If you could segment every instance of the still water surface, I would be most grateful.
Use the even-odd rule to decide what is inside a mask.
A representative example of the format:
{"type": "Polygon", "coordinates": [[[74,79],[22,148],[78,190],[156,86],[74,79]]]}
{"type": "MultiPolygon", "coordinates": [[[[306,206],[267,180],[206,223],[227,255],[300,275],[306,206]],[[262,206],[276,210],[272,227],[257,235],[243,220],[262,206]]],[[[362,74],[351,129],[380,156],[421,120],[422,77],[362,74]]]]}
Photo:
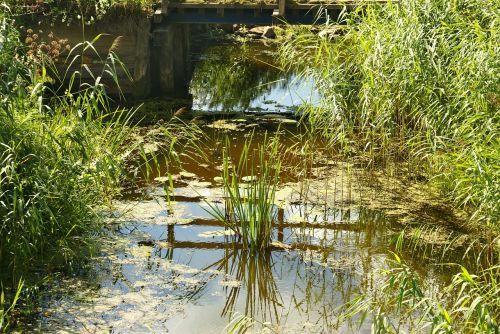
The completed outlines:
{"type": "MultiPolygon", "coordinates": [[[[232,319],[251,318],[254,324],[250,332],[277,333],[348,333],[369,332],[369,321],[361,328],[337,321],[339,307],[362,291],[377,291],[381,269],[385,268],[390,257],[390,240],[401,227],[386,217],[386,208],[370,205],[359,192],[364,186],[352,186],[342,162],[325,159],[314,162],[309,168],[311,182],[301,182],[289,172],[285,172],[276,205],[277,221],[273,235],[274,244],[270,250],[256,255],[243,250],[225,228],[208,214],[206,201],[221,202],[222,198],[219,180],[223,138],[229,136],[232,143],[231,154],[237,157],[247,134],[254,130],[257,141],[267,131],[285,131],[281,142],[286,146],[293,146],[294,136],[300,131],[294,118],[266,114],[295,111],[302,102],[316,103],[318,96],[311,82],[298,80],[295,75],[282,73],[276,67],[274,49],[260,45],[223,44],[213,46],[196,55],[197,63],[191,89],[194,99],[193,109],[200,111],[240,111],[241,115],[203,123],[201,127],[205,131],[208,162],[200,163],[187,154],[183,156],[183,172],[168,169],[168,165],[162,163],[150,178],[154,184],[147,187],[145,197],[131,194],[117,204],[100,247],[100,251],[91,268],[84,276],[66,279],[54,286],[50,298],[44,302],[44,311],[36,326],[44,332],[177,333],[224,333],[232,319]],[[161,179],[168,172],[175,173],[174,192],[168,201],[161,179]]],[[[423,264],[415,267],[426,279],[440,282],[444,274],[423,264]]],[[[283,164],[298,164],[303,158],[299,153],[283,164]]]]}

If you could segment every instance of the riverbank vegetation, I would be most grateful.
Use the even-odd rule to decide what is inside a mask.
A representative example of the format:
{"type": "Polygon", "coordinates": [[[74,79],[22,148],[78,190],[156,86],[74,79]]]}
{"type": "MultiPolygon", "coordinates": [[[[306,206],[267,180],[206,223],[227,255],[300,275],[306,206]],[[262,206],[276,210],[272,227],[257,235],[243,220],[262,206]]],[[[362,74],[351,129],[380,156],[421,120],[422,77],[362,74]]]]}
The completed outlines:
{"type": "MultiPolygon", "coordinates": [[[[398,256],[385,272],[384,293],[374,295],[366,290],[344,310],[347,318],[372,316],[374,331],[394,333],[409,325],[416,332],[448,333],[457,332],[495,333],[499,331],[498,276],[498,260],[500,253],[497,236],[500,226],[500,7],[498,2],[478,0],[432,1],[410,0],[381,6],[365,6],[342,17],[342,26],[327,24],[323,34],[299,33],[281,47],[281,57],[287,68],[300,69],[304,77],[313,77],[323,96],[319,106],[304,106],[303,113],[313,133],[319,133],[334,143],[348,157],[361,157],[370,165],[396,160],[414,176],[425,179],[441,191],[441,195],[469,214],[469,227],[481,245],[477,255],[477,267],[475,275],[461,265],[453,281],[440,293],[430,291],[398,256]],[[392,312],[401,316],[399,322],[388,315],[392,312]]],[[[448,258],[445,250],[441,258],[448,258]]],[[[466,253],[475,248],[472,244],[466,253]]]]}
{"type": "MultiPolygon", "coordinates": [[[[54,82],[49,73],[50,58],[40,54],[30,56],[20,41],[20,36],[13,23],[8,7],[0,11],[0,96],[0,215],[2,222],[0,229],[0,262],[2,287],[1,320],[2,328],[11,324],[9,317],[18,299],[22,280],[28,270],[40,272],[65,271],[90,253],[93,237],[98,231],[101,221],[97,211],[116,194],[123,179],[125,157],[121,146],[129,136],[131,129],[127,123],[127,111],[111,108],[103,83],[90,85],[79,81],[78,72],[67,75],[75,85],[64,91],[52,90],[54,82]]],[[[115,64],[111,56],[104,67],[111,73],[115,64]]],[[[37,282],[32,276],[24,285],[28,287],[37,282]]]]}
{"type": "Polygon", "coordinates": [[[155,1],[147,0],[95,0],[77,1],[55,0],[7,0],[5,3],[9,6],[10,10],[14,15],[34,19],[39,19],[42,23],[53,22],[51,23],[60,22],[68,25],[75,24],[81,24],[90,25],[102,20],[106,19],[148,14],[152,13],[152,6],[155,1]]]}
{"type": "Polygon", "coordinates": [[[411,0],[382,6],[365,6],[343,17],[344,26],[326,25],[327,34],[300,34],[282,47],[282,58],[289,68],[300,67],[304,76],[313,76],[323,96],[321,105],[307,107],[303,110],[313,132],[319,132],[338,144],[349,155],[365,155],[374,163],[382,158],[395,158],[406,162],[410,172],[424,176],[442,190],[442,194],[470,212],[471,221],[497,229],[500,216],[500,169],[499,164],[500,136],[500,56],[500,8],[497,2],[479,0],[469,1],[416,1],[411,0]]]}
{"type": "MultiPolygon", "coordinates": [[[[500,63],[499,4],[484,0],[409,0],[383,6],[365,6],[342,17],[343,27],[327,24],[323,34],[309,34],[303,30],[281,47],[281,59],[290,72],[313,78],[322,96],[320,104],[302,106],[303,125],[311,131],[301,139],[327,141],[343,153],[349,167],[360,161],[369,167],[395,161],[397,166],[416,179],[424,179],[441,190],[441,194],[469,214],[470,231],[476,231],[477,245],[463,246],[468,254],[476,253],[475,275],[462,266],[454,266],[459,272],[442,292],[435,292],[436,286],[427,286],[398,255],[384,263],[382,293],[373,294],[368,287],[360,287],[361,296],[344,305],[340,320],[357,317],[363,320],[371,313],[375,332],[398,332],[402,329],[418,332],[499,332],[499,273],[500,157],[500,63]]],[[[94,85],[83,84],[63,91],[52,90],[54,83],[47,68],[49,61],[34,46],[24,47],[9,15],[0,12],[0,215],[2,219],[0,238],[0,268],[9,272],[7,280],[0,276],[8,297],[0,297],[0,331],[12,325],[11,315],[25,283],[22,276],[26,268],[65,271],[90,253],[102,222],[99,210],[119,192],[124,178],[127,155],[134,150],[128,112],[111,107],[104,86],[97,79],[94,85]]],[[[280,180],[281,162],[277,138],[265,138],[256,151],[251,148],[252,136],[244,144],[240,158],[231,159],[229,139],[222,145],[222,183],[224,208],[209,203],[211,214],[241,239],[244,248],[258,250],[267,260],[276,216],[275,195],[280,180]]],[[[205,72],[217,71],[208,81],[213,93],[207,94],[227,109],[230,88],[244,101],[236,109],[249,105],[254,93],[264,89],[261,72],[249,73],[255,65],[226,67],[209,61],[205,72]],[[245,92],[250,82],[258,89],[245,92]]],[[[41,13],[66,20],[82,20],[90,24],[118,2],[100,0],[74,3],[45,1],[14,3],[16,14],[41,13]]],[[[161,173],[158,158],[175,159],[161,151],[162,144],[170,154],[178,140],[164,140],[174,135],[167,126],[147,130],[158,135],[153,144],[137,148],[147,178],[161,173]]],[[[256,275],[244,264],[258,257],[245,251],[238,260],[237,283],[244,281],[245,271],[255,280],[256,275]]],[[[313,144],[300,146],[300,164],[306,172],[318,150],[313,144]]],[[[393,251],[403,255],[407,247],[416,250],[403,230],[397,237],[393,251]]],[[[264,270],[262,291],[276,291],[270,264],[264,270]]],[[[123,0],[117,7],[142,10],[151,4],[142,0],[123,0]]],[[[174,181],[167,168],[167,190],[174,192],[174,181]]],[[[448,240],[440,257],[444,259],[454,240],[448,240]]],[[[142,241],[142,245],[168,245],[163,241],[142,241]]],[[[118,61],[112,55],[108,69],[111,74],[118,61]]],[[[325,171],[339,162],[326,160],[325,171]]],[[[235,325],[247,329],[246,317],[235,325]]],[[[258,286],[249,279],[246,286],[258,286]]],[[[72,82],[80,82],[74,73],[72,82]]],[[[204,77],[203,71],[193,77],[204,77]]]]}

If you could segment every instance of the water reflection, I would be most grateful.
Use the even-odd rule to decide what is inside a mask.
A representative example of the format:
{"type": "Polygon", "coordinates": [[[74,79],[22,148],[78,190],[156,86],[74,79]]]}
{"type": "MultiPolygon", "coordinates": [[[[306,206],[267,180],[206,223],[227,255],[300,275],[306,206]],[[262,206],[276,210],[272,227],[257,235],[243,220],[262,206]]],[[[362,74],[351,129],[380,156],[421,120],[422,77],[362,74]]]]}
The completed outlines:
{"type": "Polygon", "coordinates": [[[279,319],[278,312],[279,307],[283,306],[279,290],[273,275],[273,259],[271,251],[255,253],[240,249],[231,249],[227,248],[225,252],[224,257],[209,267],[216,269],[224,274],[224,279],[222,282],[226,295],[226,302],[221,312],[222,317],[235,313],[240,293],[244,293],[244,314],[252,318],[258,318],[264,321],[276,322],[279,319]]]}
{"type": "Polygon", "coordinates": [[[319,98],[312,81],[298,81],[293,73],[280,70],[276,61],[275,48],[266,46],[262,44],[250,44],[236,45],[228,44],[209,47],[200,58],[198,57],[191,84],[191,93],[194,99],[193,110],[210,111],[241,111],[291,112],[296,111],[296,107],[307,101],[317,102],[319,98]]]}
{"type": "MultiPolygon", "coordinates": [[[[100,255],[96,262],[90,287],[85,290],[81,279],[75,279],[73,285],[62,281],[65,291],[57,298],[49,298],[39,325],[44,331],[139,333],[151,331],[161,333],[221,333],[235,313],[247,315],[272,332],[283,333],[307,333],[360,332],[346,324],[337,323],[338,308],[353,298],[359,291],[376,293],[380,280],[377,276],[381,269],[387,268],[388,247],[393,225],[386,220],[382,211],[367,208],[360,196],[343,195],[343,183],[337,189],[337,177],[333,186],[321,178],[309,178],[299,185],[293,177],[283,180],[284,200],[278,204],[273,236],[273,246],[266,252],[255,254],[244,250],[237,239],[227,234],[223,225],[214,219],[204,210],[202,198],[213,201],[220,200],[222,192],[216,178],[220,176],[221,146],[227,134],[233,139],[229,154],[235,159],[240,156],[242,135],[263,115],[253,114],[247,120],[240,114],[234,120],[240,129],[229,132],[224,129],[206,128],[205,152],[211,161],[201,165],[187,150],[182,153],[184,175],[166,164],[159,165],[151,180],[171,172],[175,176],[173,193],[168,204],[164,188],[151,189],[147,200],[129,199],[128,203],[134,207],[130,215],[111,225],[109,240],[102,245],[100,255]]],[[[259,105],[282,110],[277,99],[268,97],[276,92],[290,89],[279,78],[291,79],[293,74],[285,75],[263,63],[272,63],[272,54],[261,47],[224,45],[212,48],[199,64],[192,86],[198,108],[208,110],[249,110],[259,105]]],[[[435,277],[435,271],[419,259],[414,267],[422,270],[422,276],[435,277]]],[[[291,167],[307,159],[298,153],[283,160],[283,165],[291,167]]],[[[297,143],[291,131],[282,137],[282,146],[289,147],[297,143]]],[[[325,162],[325,173],[334,167],[325,162]]],[[[264,132],[255,132],[256,141],[262,136],[264,132]]]]}

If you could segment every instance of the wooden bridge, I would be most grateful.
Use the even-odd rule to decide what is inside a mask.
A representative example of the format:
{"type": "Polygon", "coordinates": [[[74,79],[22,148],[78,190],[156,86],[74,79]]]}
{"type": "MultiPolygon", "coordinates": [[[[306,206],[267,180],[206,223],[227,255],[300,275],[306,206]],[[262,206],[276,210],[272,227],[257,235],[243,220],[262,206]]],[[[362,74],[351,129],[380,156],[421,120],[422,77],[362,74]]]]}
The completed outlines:
{"type": "Polygon", "coordinates": [[[372,4],[382,4],[389,0],[181,0],[162,0],[155,12],[153,18],[151,50],[151,91],[154,96],[189,96],[189,84],[192,72],[192,63],[189,57],[191,46],[190,37],[191,26],[205,26],[211,24],[236,24],[259,25],[288,24],[321,24],[328,18],[332,20],[337,20],[343,11],[349,11],[361,5],[372,4]]]}
{"type": "Polygon", "coordinates": [[[255,0],[251,2],[242,3],[236,2],[194,2],[190,1],[178,2],[163,0],[155,12],[154,17],[155,24],[164,21],[171,23],[198,24],[238,24],[267,25],[279,23],[296,24],[304,24],[323,23],[327,15],[319,15],[326,14],[331,18],[336,19],[343,10],[348,10],[360,5],[370,3],[382,3],[386,1],[378,0],[335,0],[300,3],[290,0],[273,0],[272,2],[260,0],[255,0]]]}

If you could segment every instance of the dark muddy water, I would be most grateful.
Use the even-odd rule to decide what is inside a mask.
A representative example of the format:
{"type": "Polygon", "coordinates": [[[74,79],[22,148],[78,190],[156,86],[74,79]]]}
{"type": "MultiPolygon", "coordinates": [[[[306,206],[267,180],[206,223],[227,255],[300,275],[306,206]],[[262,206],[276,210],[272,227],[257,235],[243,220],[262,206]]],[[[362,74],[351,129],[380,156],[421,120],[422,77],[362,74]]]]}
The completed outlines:
{"type": "MultiPolygon", "coordinates": [[[[284,74],[275,68],[273,48],[253,45],[226,44],[213,46],[200,55],[191,88],[194,98],[194,111],[240,111],[237,115],[203,119],[200,125],[206,135],[203,146],[204,160],[190,150],[181,152],[182,168],[172,167],[161,160],[148,176],[152,184],[141,183],[116,204],[116,209],[108,220],[106,235],[99,243],[100,250],[90,269],[82,276],[64,279],[54,286],[34,327],[43,332],[103,333],[226,333],[230,324],[243,319],[254,333],[347,333],[370,332],[370,321],[359,329],[353,323],[338,322],[339,307],[361,292],[374,292],[380,287],[380,271],[390,265],[386,260],[392,258],[390,241],[403,226],[397,220],[419,209],[400,194],[409,192],[391,179],[375,180],[373,174],[329,156],[326,147],[306,151],[297,136],[302,132],[294,117],[268,114],[294,111],[304,101],[314,102],[318,97],[311,82],[299,82],[293,74],[284,74]],[[208,213],[209,203],[220,203],[224,200],[220,184],[221,154],[226,136],[231,140],[231,155],[238,158],[244,139],[254,130],[254,142],[258,142],[266,131],[274,133],[278,130],[282,132],[281,145],[289,150],[284,154],[282,181],[278,188],[275,202],[277,220],[273,232],[273,243],[269,250],[256,254],[245,251],[231,233],[208,213]],[[167,197],[164,185],[168,172],[172,175],[174,186],[167,197]]],[[[448,278],[445,272],[431,265],[432,259],[416,259],[413,268],[436,287],[448,278]]]]}

